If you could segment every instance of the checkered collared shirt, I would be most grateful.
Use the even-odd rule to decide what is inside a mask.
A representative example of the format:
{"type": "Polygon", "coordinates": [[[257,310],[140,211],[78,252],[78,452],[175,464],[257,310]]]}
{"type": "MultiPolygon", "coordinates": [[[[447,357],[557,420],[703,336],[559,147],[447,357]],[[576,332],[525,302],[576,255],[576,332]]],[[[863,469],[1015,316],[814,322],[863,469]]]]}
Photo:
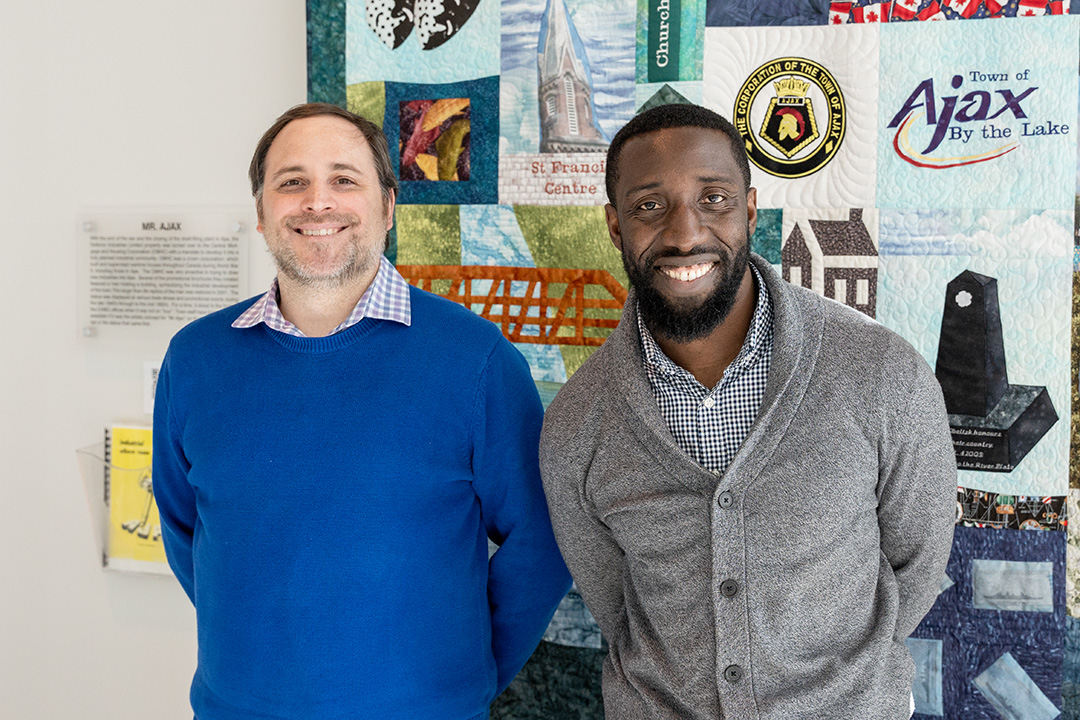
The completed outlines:
{"type": "MultiPolygon", "coordinates": [[[[389,261],[382,256],[377,274],[348,317],[329,334],[334,334],[356,324],[366,317],[397,322],[407,326],[411,325],[411,309],[408,284],[389,261]]],[[[282,316],[278,302],[278,282],[276,276],[267,293],[237,318],[231,326],[235,328],[250,328],[262,322],[272,329],[294,336],[305,337],[304,333],[282,316]]]]}
{"type": "Polygon", "coordinates": [[[771,359],[773,340],[773,313],[767,289],[756,268],[750,264],[757,281],[758,297],[754,314],[740,353],[726,369],[720,382],[711,390],[702,385],[691,373],[676,364],[665,355],[646,327],[639,311],[638,324],[642,341],[644,367],[662,416],[679,446],[700,465],[718,475],[724,472],[737,452],[755,419],[763,397],[771,359]]]}

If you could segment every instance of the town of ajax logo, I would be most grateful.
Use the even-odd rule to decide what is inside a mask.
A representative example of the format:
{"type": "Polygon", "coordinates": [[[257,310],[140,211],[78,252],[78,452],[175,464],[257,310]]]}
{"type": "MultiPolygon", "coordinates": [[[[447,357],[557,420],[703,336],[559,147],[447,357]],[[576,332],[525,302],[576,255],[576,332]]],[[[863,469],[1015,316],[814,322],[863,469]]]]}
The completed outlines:
{"type": "Polygon", "coordinates": [[[790,57],[771,61],[757,68],[744,83],[736,97],[734,123],[745,141],[749,158],[755,165],[773,175],[789,178],[805,177],[824,167],[834,156],[843,139],[845,128],[845,106],[843,96],[834,78],[822,65],[806,59],[790,57]],[[815,100],[819,111],[826,113],[824,126],[819,126],[815,111],[815,100]]]}

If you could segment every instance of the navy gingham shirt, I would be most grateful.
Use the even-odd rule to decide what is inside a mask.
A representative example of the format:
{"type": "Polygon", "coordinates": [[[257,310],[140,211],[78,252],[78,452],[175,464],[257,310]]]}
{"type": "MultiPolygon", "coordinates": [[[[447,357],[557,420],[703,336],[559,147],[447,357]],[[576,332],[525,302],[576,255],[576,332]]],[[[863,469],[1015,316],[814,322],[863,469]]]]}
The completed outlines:
{"type": "Polygon", "coordinates": [[[720,382],[712,389],[706,388],[688,371],[677,365],[665,355],[645,325],[639,310],[637,319],[642,343],[644,367],[663,418],[679,446],[700,465],[718,475],[724,472],[734,457],[754,422],[764,394],[771,359],[773,340],[773,314],[768,291],[757,269],[750,264],[756,280],[758,295],[755,311],[740,353],[726,369],[720,382]]]}
{"type": "MultiPolygon", "coordinates": [[[[335,334],[359,322],[366,317],[397,322],[407,326],[411,325],[411,308],[409,296],[409,285],[385,256],[381,256],[379,268],[376,275],[348,317],[329,334],[335,334]]],[[[231,326],[235,328],[250,328],[262,322],[269,327],[280,332],[299,337],[305,337],[304,333],[282,316],[278,302],[278,281],[275,276],[267,293],[237,318],[231,326]]]]}

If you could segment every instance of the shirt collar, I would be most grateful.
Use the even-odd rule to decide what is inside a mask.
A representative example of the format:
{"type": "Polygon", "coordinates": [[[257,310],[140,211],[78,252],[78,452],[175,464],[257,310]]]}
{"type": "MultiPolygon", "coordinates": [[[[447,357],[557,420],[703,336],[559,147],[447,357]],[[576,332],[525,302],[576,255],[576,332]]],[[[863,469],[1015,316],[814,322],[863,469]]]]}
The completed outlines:
{"type": "MultiPolygon", "coordinates": [[[[757,302],[745,340],[739,354],[729,367],[736,371],[755,360],[765,345],[772,327],[772,310],[767,287],[756,267],[751,262],[747,266],[752,270],[757,284],[757,302]]],[[[646,367],[654,372],[663,376],[670,376],[681,373],[689,374],[666,356],[646,326],[638,306],[636,314],[643,354],[643,361],[646,367]]]]}
{"type": "MultiPolygon", "coordinates": [[[[408,284],[386,257],[382,256],[377,274],[347,318],[333,330],[331,334],[339,332],[361,321],[366,317],[396,322],[407,326],[411,325],[411,307],[408,284]]],[[[275,276],[268,291],[234,321],[232,328],[250,328],[262,323],[275,330],[291,335],[303,337],[304,333],[282,316],[278,302],[279,292],[278,280],[275,276]]]]}

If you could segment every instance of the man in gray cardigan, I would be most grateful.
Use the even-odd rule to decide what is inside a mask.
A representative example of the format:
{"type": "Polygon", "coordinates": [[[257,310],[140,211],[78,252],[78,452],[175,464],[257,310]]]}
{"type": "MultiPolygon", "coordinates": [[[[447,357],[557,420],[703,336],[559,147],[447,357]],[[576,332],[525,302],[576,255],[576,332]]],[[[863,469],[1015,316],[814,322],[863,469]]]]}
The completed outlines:
{"type": "Polygon", "coordinates": [[[909,717],[913,662],[904,641],[936,599],[951,546],[956,480],[955,460],[940,387],[927,363],[900,337],[854,310],[784,282],[748,245],[756,222],[756,198],[742,141],[728,121],[701,107],[668,105],[644,112],[615,135],[607,160],[607,225],[633,285],[618,328],[562,389],[547,412],[541,444],[542,473],[556,536],[568,566],[610,646],[603,670],[604,709],[611,720],[710,718],[776,720],[878,720],[909,717]]]}

